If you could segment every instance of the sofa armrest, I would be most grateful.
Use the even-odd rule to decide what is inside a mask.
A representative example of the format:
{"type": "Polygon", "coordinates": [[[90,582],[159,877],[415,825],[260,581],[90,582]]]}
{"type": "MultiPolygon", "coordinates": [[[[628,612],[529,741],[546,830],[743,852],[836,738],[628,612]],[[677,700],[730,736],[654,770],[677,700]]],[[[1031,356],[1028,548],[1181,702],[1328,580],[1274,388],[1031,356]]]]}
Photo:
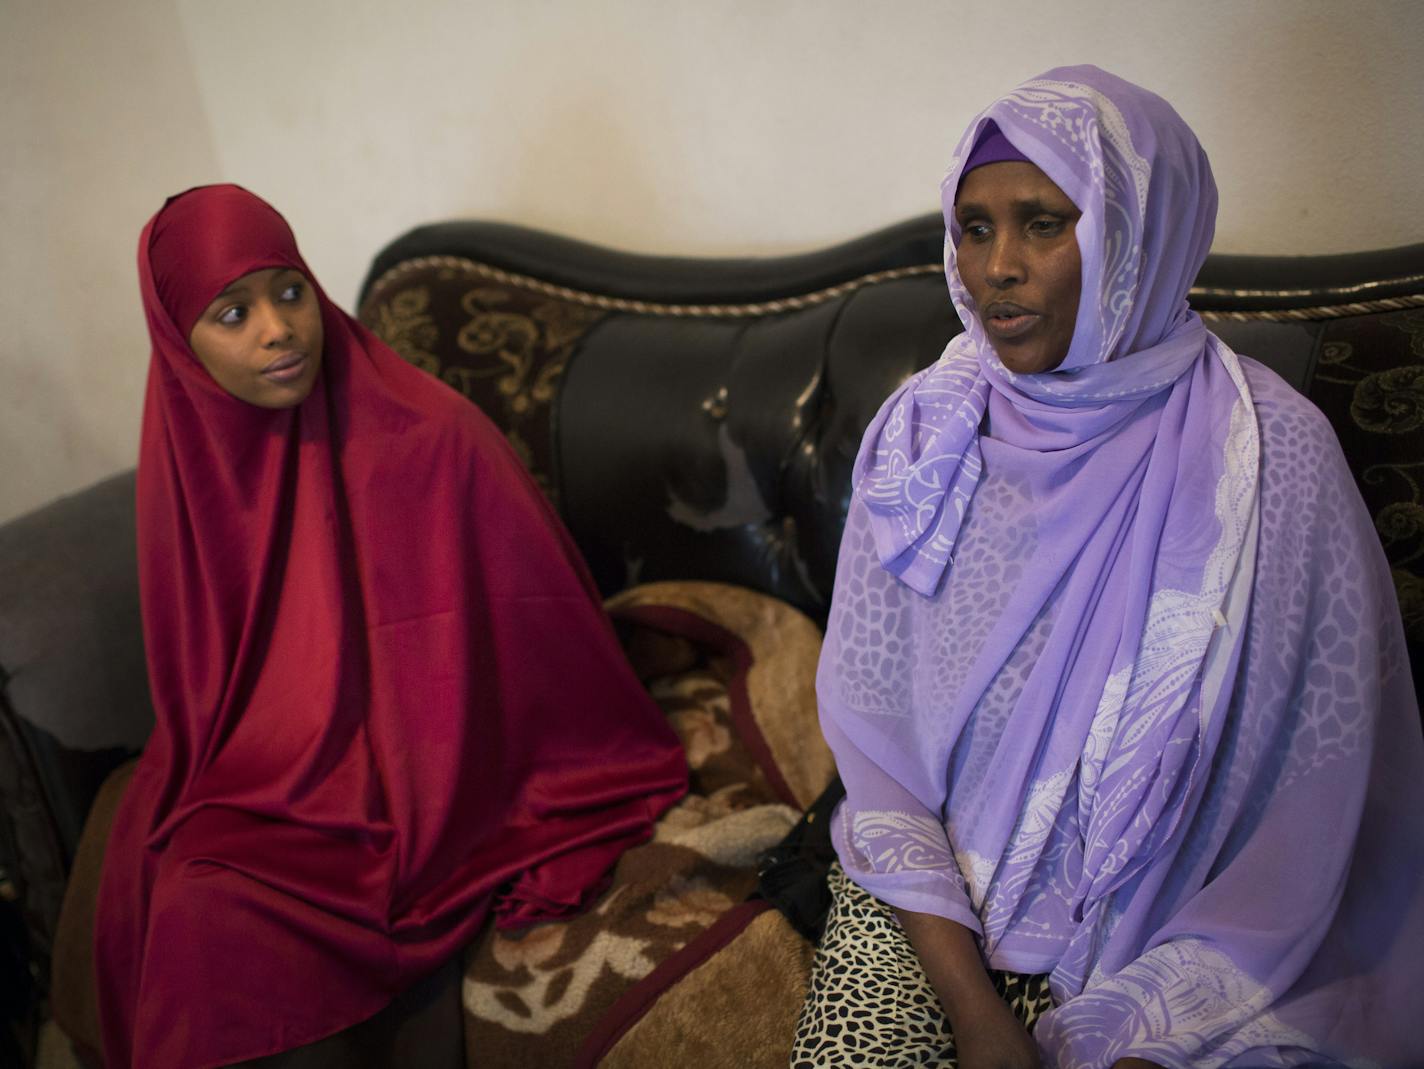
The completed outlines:
{"type": "Polygon", "coordinates": [[[35,959],[44,967],[53,935],[59,900],[83,823],[97,790],[112,769],[141,748],[152,726],[138,603],[132,471],[110,479],[0,526],[0,815],[0,890],[21,908],[29,929],[35,959]]]}

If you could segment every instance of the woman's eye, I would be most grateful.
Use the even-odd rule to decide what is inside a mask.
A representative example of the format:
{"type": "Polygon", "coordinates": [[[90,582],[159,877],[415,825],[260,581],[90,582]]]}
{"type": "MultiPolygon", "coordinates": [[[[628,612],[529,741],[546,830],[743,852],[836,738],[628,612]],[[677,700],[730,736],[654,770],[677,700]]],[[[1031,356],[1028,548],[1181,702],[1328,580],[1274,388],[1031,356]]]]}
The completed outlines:
{"type": "Polygon", "coordinates": [[[1057,233],[1062,227],[1062,221],[1054,218],[1034,219],[1030,225],[1030,231],[1041,236],[1050,236],[1057,233]]]}
{"type": "Polygon", "coordinates": [[[987,236],[989,232],[989,227],[985,224],[976,222],[972,222],[964,225],[962,229],[964,236],[975,240],[979,240],[987,236]]]}
{"type": "Polygon", "coordinates": [[[217,317],[217,321],[221,324],[228,326],[234,326],[239,324],[246,318],[246,309],[242,306],[230,306],[222,311],[217,317]]]}
{"type": "Polygon", "coordinates": [[[280,296],[281,301],[294,302],[300,300],[303,292],[303,288],[302,284],[298,282],[294,282],[283,289],[280,296]]]}

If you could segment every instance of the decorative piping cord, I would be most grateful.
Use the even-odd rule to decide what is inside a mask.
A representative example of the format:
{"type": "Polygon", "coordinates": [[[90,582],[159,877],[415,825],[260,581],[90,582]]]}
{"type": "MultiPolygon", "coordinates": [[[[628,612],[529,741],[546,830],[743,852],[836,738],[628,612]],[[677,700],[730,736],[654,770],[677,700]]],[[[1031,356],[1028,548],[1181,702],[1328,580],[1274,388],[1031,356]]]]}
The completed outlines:
{"type": "Polygon", "coordinates": [[[1324,320],[1414,308],[1424,307],[1424,293],[1392,298],[1385,298],[1345,304],[1327,305],[1296,309],[1245,311],[1201,311],[1201,317],[1206,320],[1252,321],[1259,320],[1282,322],[1324,320]]]}
{"type": "Polygon", "coordinates": [[[368,300],[376,300],[381,290],[395,284],[405,275],[434,267],[454,269],[482,278],[575,303],[604,310],[656,316],[713,318],[737,318],[763,316],[813,307],[869,285],[910,277],[939,273],[943,269],[936,265],[917,265],[871,273],[812,293],[746,304],[670,304],[607,296],[565,287],[461,257],[449,256],[427,256],[401,262],[384,273],[373,285],[368,300]]]}
{"type": "MultiPolygon", "coordinates": [[[[1191,292],[1214,297],[1261,298],[1291,299],[1311,296],[1315,291],[1308,289],[1239,289],[1216,287],[1194,287],[1191,292]]],[[[1329,292],[1339,295],[1358,293],[1383,286],[1419,285],[1424,282],[1424,273],[1388,279],[1376,280],[1345,286],[1330,286],[1329,292]]]]}
{"type": "MultiPolygon", "coordinates": [[[[384,272],[372,286],[367,301],[373,301],[410,274],[434,268],[444,268],[573,303],[609,311],[655,316],[698,318],[743,318],[777,314],[813,307],[867,286],[907,278],[940,274],[944,268],[937,264],[924,264],[873,272],[815,292],[759,302],[738,304],[671,304],[601,295],[554,284],[463,257],[436,255],[407,259],[384,272]]],[[[1285,322],[1319,320],[1420,307],[1424,307],[1424,293],[1413,295],[1295,309],[1238,311],[1203,311],[1203,319],[1242,321],[1263,320],[1285,322]]],[[[1296,295],[1307,291],[1235,291],[1193,288],[1188,295],[1231,294],[1243,296],[1296,295]]]]}

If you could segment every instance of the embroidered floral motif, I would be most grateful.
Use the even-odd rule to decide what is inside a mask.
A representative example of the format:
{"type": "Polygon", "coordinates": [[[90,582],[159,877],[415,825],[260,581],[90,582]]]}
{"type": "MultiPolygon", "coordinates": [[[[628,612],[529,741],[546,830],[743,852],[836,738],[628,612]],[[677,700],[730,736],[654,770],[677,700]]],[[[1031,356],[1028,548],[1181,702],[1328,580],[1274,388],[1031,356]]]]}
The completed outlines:
{"type": "Polygon", "coordinates": [[[1424,358],[1424,309],[1413,309],[1381,317],[1381,323],[1403,331],[1409,335],[1411,352],[1414,356],[1424,358]]]}
{"type": "MultiPolygon", "coordinates": [[[[986,953],[991,953],[1007,929],[1032,878],[1039,858],[1056,822],[1072,773],[1072,769],[1060,771],[1031,785],[1016,826],[1002,859],[984,866],[990,874],[1003,873],[999,883],[994,886],[988,908],[980,910],[985,932],[986,953]]],[[[983,894],[975,907],[983,907],[983,894]]]]}
{"type": "MultiPolygon", "coordinates": [[[[976,911],[981,911],[988,896],[995,872],[998,868],[998,859],[987,857],[970,850],[954,850],[955,860],[965,883],[970,902],[976,911]]],[[[993,948],[986,942],[986,952],[993,948]]]]}
{"type": "Polygon", "coordinates": [[[406,360],[425,371],[438,377],[441,370],[441,363],[435,352],[439,343],[439,331],[429,310],[431,295],[428,287],[416,287],[411,289],[397,292],[386,302],[375,307],[370,325],[377,335],[406,360]]]}
{"type": "Polygon", "coordinates": [[[1090,819],[1107,755],[1116,732],[1118,720],[1132,674],[1132,666],[1127,664],[1108,678],[1080,759],[1079,794],[1079,806],[1080,818],[1085,821],[1090,819]]]}
{"type": "Polygon", "coordinates": [[[1270,991],[1239,970],[1228,956],[1205,942],[1180,938],[1151,949],[1113,975],[1095,977],[1094,982],[1079,995],[1044,1015],[1035,1033],[1040,1043],[1059,1050],[1062,1064],[1075,1064],[1074,1051],[1094,1051],[1094,1061],[1103,1065],[1129,1055],[1170,1064],[1190,1064],[1199,1069],[1213,1069],[1255,1050],[1281,1048],[1316,1051],[1314,1039],[1280,1021],[1268,1008],[1274,999],[1270,991]]]}
{"type": "Polygon", "coordinates": [[[1362,429],[1376,433],[1396,435],[1409,433],[1424,426],[1424,366],[1406,366],[1393,368],[1370,375],[1357,385],[1351,407],[1351,415],[1362,429]]]}
{"type": "Polygon", "coordinates": [[[1353,355],[1353,346],[1347,342],[1332,342],[1323,345],[1321,349],[1320,360],[1321,365],[1347,364],[1353,355]]]}
{"type": "Polygon", "coordinates": [[[1424,579],[1402,569],[1393,569],[1392,574],[1395,583],[1406,631],[1415,641],[1424,642],[1424,579]]]}
{"type": "Polygon", "coordinates": [[[564,371],[580,340],[604,315],[604,311],[558,300],[515,286],[481,280],[471,287],[469,272],[442,266],[418,273],[393,292],[363,306],[362,318],[379,336],[408,361],[445,382],[484,409],[500,427],[537,482],[553,499],[550,411],[564,371]]]}
{"type": "MultiPolygon", "coordinates": [[[[1319,404],[1340,427],[1347,412],[1351,423],[1363,433],[1351,442],[1348,430],[1343,430],[1347,455],[1356,460],[1378,458],[1383,462],[1371,463],[1356,472],[1389,559],[1401,608],[1418,601],[1417,588],[1424,583],[1415,570],[1424,558],[1424,527],[1419,518],[1424,505],[1424,461],[1409,461],[1401,458],[1419,452],[1411,447],[1424,429],[1424,366],[1412,365],[1379,368],[1381,361],[1398,361],[1398,355],[1377,343],[1359,352],[1351,342],[1334,341],[1323,344],[1319,370],[1315,377],[1319,404]]],[[[1410,338],[1410,353],[1424,358],[1424,309],[1360,318],[1405,332],[1410,338]]],[[[1424,610],[1404,611],[1406,631],[1414,642],[1424,644],[1424,610]]]]}
{"type": "Polygon", "coordinates": [[[1418,543],[1413,551],[1397,560],[1400,565],[1410,563],[1424,554],[1424,505],[1416,500],[1396,502],[1385,507],[1375,517],[1375,525],[1388,551],[1396,543],[1418,543]]]}
{"type": "Polygon", "coordinates": [[[857,812],[853,817],[853,844],[871,863],[875,871],[885,873],[913,870],[942,870],[955,864],[943,826],[926,817],[902,812],[877,810],[857,812]]]}

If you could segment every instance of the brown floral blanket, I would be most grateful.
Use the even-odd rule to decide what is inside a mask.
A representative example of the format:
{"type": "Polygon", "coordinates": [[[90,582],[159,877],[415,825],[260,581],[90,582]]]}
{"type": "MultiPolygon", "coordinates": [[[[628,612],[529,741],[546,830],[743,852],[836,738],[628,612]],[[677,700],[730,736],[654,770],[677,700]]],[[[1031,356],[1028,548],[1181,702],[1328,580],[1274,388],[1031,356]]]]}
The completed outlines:
{"type": "MultiPolygon", "coordinates": [[[[814,679],[821,638],[816,626],[794,609],[763,595],[721,584],[680,582],[635,587],[608,602],[633,666],[670,718],[685,747],[691,772],[690,794],[659,821],[653,839],[623,855],[605,894],[582,916],[513,933],[486,932],[467,950],[463,984],[467,1064],[475,1069],[543,1067],[785,1066],[809,973],[812,948],[775,911],[749,898],[756,885],[756,856],[780,840],[833,776],[833,763],[817,726],[814,679]]],[[[56,943],[53,1009],[57,1021],[91,1063],[99,1046],[91,960],[93,908],[108,829],[133,766],[125,765],[107,781],[90,815],[72,872],[56,943]]]]}
{"type": "Polygon", "coordinates": [[[811,948],[773,911],[748,899],[756,885],[756,855],[779,841],[830,780],[834,765],[817,729],[814,678],[821,637],[813,624],[794,610],[761,594],[718,584],[677,582],[636,587],[609,602],[633,664],[683,740],[691,772],[690,794],[659,821],[653,840],[624,855],[607,892],[589,914],[516,933],[487,932],[467,953],[464,993],[468,1065],[473,1066],[785,1066],[809,970],[811,948]]]}

